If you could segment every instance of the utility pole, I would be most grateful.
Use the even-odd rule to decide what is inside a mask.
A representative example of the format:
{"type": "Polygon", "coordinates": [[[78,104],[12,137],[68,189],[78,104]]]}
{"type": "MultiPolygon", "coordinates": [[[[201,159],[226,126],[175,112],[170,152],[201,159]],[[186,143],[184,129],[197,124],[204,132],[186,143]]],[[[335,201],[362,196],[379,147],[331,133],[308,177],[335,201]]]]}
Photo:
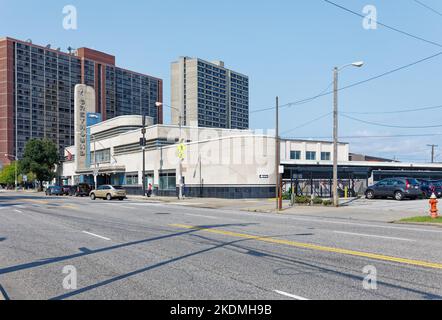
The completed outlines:
{"type": "Polygon", "coordinates": [[[145,162],[145,158],[146,140],[145,136],[146,132],[146,118],[143,114],[142,119],[142,131],[141,129],[142,137],[141,145],[142,147],[142,182],[143,186],[142,188],[143,192],[143,196],[146,196],[146,185],[145,162]]]}
{"type": "Polygon", "coordinates": [[[435,148],[436,148],[439,146],[434,144],[430,144],[426,146],[433,148],[432,149],[431,156],[431,163],[434,163],[435,161],[435,148]]]}
{"type": "Polygon", "coordinates": [[[281,197],[281,182],[279,169],[280,165],[280,151],[279,130],[279,97],[276,97],[276,125],[275,146],[275,167],[276,185],[275,189],[276,193],[276,207],[277,211],[278,211],[282,209],[281,197]]]}
{"type": "Polygon", "coordinates": [[[338,181],[338,74],[339,70],[336,66],[334,69],[334,91],[333,89],[334,95],[333,120],[333,202],[335,207],[339,207],[338,181]]]}
{"type": "Polygon", "coordinates": [[[97,179],[99,171],[97,165],[97,157],[96,142],[95,135],[92,135],[92,136],[94,143],[94,172],[93,170],[94,177],[94,185],[96,191],[97,189],[97,179]]]}
{"type": "MultiPolygon", "coordinates": [[[[180,155],[179,160],[179,192],[178,199],[181,200],[183,199],[183,186],[182,167],[182,158],[180,155]]],[[[183,116],[183,108],[182,108],[178,111],[180,112],[179,119],[179,132],[180,138],[179,136],[179,141],[180,147],[183,142],[182,140],[182,136],[183,116]]]]}

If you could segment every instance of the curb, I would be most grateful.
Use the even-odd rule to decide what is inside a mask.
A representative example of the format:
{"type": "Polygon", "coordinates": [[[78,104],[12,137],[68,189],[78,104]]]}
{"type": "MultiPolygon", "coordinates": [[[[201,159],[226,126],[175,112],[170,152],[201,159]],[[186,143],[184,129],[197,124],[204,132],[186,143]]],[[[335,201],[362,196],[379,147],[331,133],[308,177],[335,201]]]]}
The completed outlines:
{"type": "Polygon", "coordinates": [[[410,222],[398,221],[394,221],[390,223],[397,224],[409,225],[420,226],[431,226],[435,227],[442,228],[442,223],[429,223],[425,222],[421,223],[415,222],[410,222]]]}

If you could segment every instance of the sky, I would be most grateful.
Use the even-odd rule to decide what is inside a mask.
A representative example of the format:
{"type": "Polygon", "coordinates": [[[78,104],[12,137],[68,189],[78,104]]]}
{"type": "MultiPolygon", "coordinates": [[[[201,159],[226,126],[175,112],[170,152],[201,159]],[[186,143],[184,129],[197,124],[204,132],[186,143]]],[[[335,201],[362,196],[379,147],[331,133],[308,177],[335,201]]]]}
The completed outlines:
{"type": "MultiPolygon", "coordinates": [[[[346,68],[339,73],[339,88],[379,75],[440,52],[441,46],[412,38],[379,25],[376,30],[363,28],[363,19],[338,8],[322,0],[228,0],[218,1],[206,0],[118,1],[50,0],[40,1],[0,0],[0,37],[7,36],[23,40],[32,39],[33,43],[45,45],[49,43],[66,51],[67,47],[89,47],[115,55],[118,66],[164,79],[164,102],[170,105],[170,63],[180,56],[198,57],[208,61],[223,60],[226,67],[250,76],[250,124],[252,129],[273,129],[275,125],[274,109],[263,112],[254,111],[273,107],[277,95],[281,105],[311,97],[329,90],[333,77],[333,67],[363,60],[366,64],[361,68],[346,68]],[[63,29],[63,7],[73,5],[77,10],[78,25],[76,30],[63,29]]],[[[405,161],[429,162],[431,154],[430,144],[440,144],[436,151],[436,161],[442,162],[442,107],[406,113],[396,111],[429,107],[442,105],[442,55],[429,60],[369,82],[339,92],[339,111],[364,122],[339,116],[339,133],[342,141],[350,143],[350,151],[405,161]],[[366,122],[385,124],[393,127],[378,126],[366,122]],[[366,114],[370,112],[384,112],[384,114],[366,114]]],[[[430,41],[442,43],[442,15],[424,7],[414,0],[332,0],[362,15],[367,4],[376,7],[378,21],[430,41]]],[[[287,137],[330,140],[332,135],[332,95],[326,95],[304,104],[281,108],[280,113],[280,132],[287,137]]],[[[442,3],[437,0],[420,0],[435,10],[442,12],[442,3]]],[[[171,115],[166,111],[166,123],[171,115]]]]}

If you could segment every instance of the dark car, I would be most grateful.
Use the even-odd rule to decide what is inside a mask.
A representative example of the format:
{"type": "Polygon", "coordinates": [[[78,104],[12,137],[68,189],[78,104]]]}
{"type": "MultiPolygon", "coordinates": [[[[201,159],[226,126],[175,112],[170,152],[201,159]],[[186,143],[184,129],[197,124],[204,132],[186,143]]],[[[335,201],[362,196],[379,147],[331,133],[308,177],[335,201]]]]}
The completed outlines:
{"type": "Polygon", "coordinates": [[[380,181],[374,185],[367,188],[366,195],[366,199],[385,198],[391,197],[399,201],[403,200],[406,198],[412,199],[416,199],[422,196],[420,184],[416,179],[412,178],[388,178],[380,181]]]}
{"type": "Polygon", "coordinates": [[[62,196],[63,194],[63,192],[62,187],[58,186],[50,186],[46,189],[45,193],[47,196],[52,195],[62,196]]]}
{"type": "Polygon", "coordinates": [[[81,197],[87,196],[88,197],[92,188],[89,184],[84,183],[80,183],[80,184],[72,186],[70,189],[69,194],[70,196],[81,197]]]}
{"type": "Polygon", "coordinates": [[[63,195],[69,195],[71,191],[71,188],[74,186],[67,185],[63,185],[62,188],[63,195]]]}
{"type": "Polygon", "coordinates": [[[421,190],[425,198],[430,198],[434,192],[438,199],[442,197],[442,181],[432,180],[419,180],[421,190]]]}

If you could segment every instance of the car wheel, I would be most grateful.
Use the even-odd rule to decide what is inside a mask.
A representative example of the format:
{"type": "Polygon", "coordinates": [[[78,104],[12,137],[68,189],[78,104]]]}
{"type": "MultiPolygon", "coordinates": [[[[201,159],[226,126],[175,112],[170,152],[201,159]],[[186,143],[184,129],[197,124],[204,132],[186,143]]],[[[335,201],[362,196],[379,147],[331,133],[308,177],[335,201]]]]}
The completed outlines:
{"type": "Polygon", "coordinates": [[[400,201],[402,201],[404,198],[404,194],[400,191],[396,191],[394,195],[395,200],[400,201]]]}
{"type": "Polygon", "coordinates": [[[119,198],[119,201],[123,201],[125,199],[123,198],[119,198]]]}
{"type": "Polygon", "coordinates": [[[93,192],[90,196],[91,200],[95,200],[96,198],[95,194],[93,192]]]}
{"type": "Polygon", "coordinates": [[[111,194],[107,194],[106,196],[106,200],[111,201],[112,199],[112,198],[111,194]]]}
{"type": "Polygon", "coordinates": [[[370,200],[374,199],[375,198],[374,193],[374,191],[370,190],[366,192],[366,198],[370,200]]]}

